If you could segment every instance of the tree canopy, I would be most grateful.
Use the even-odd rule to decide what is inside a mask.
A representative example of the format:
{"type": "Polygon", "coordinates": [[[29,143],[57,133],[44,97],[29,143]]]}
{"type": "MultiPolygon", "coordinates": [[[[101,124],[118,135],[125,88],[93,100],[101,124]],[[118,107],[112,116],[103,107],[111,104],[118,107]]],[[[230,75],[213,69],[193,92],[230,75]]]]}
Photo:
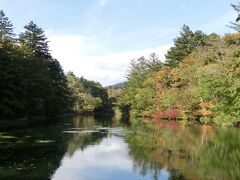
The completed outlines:
{"type": "Polygon", "coordinates": [[[28,25],[24,26],[25,29],[26,30],[19,35],[19,40],[22,44],[28,48],[30,54],[39,56],[44,57],[51,57],[49,51],[48,42],[46,37],[42,28],[38,27],[33,21],[30,21],[30,23],[28,25]]]}
{"type": "Polygon", "coordinates": [[[13,23],[12,25],[11,20],[10,22],[7,16],[6,18],[4,11],[2,10],[0,10],[0,42],[4,42],[2,41],[6,38],[12,38],[14,36],[13,29],[13,23]]]}
{"type": "Polygon", "coordinates": [[[78,112],[91,112],[105,109],[106,110],[111,110],[111,107],[109,107],[107,90],[100,85],[99,83],[92,81],[87,80],[82,77],[78,79],[71,71],[67,73],[67,76],[68,86],[71,92],[71,96],[73,101],[73,105],[72,107],[73,111],[78,112]]]}
{"type": "Polygon", "coordinates": [[[190,30],[190,29],[187,25],[183,25],[182,30],[180,33],[180,36],[175,39],[174,40],[174,46],[170,48],[170,49],[165,56],[166,56],[166,65],[170,67],[176,67],[180,61],[184,59],[186,57],[197,48],[204,45],[204,40],[206,37],[206,36],[203,32],[198,30],[199,31],[194,32],[190,30]]]}
{"type": "Polygon", "coordinates": [[[66,77],[59,62],[51,56],[48,45],[48,41],[42,28],[39,27],[32,21],[24,27],[25,31],[21,33],[17,38],[19,41],[13,40],[13,25],[8,19],[3,11],[0,11],[0,31],[1,35],[0,54],[0,96],[1,100],[0,105],[0,119],[10,119],[29,118],[37,116],[44,116],[44,117],[56,115],[60,113],[71,112],[82,112],[100,110],[105,110],[108,104],[108,100],[107,91],[98,83],[81,78],[75,77],[73,73],[69,73],[66,77]]]}
{"type": "Polygon", "coordinates": [[[142,57],[132,62],[129,72],[127,84],[123,91],[119,101],[121,105],[128,107],[132,114],[136,116],[148,116],[157,118],[178,119],[183,119],[187,121],[197,120],[202,123],[226,124],[231,125],[239,121],[240,113],[239,99],[240,97],[240,89],[239,82],[240,76],[239,72],[240,54],[239,48],[240,44],[240,33],[228,34],[222,37],[214,33],[207,36],[201,32],[191,32],[187,26],[184,26],[184,30],[181,34],[181,37],[176,39],[174,46],[167,54],[168,59],[165,63],[159,62],[160,66],[156,69],[149,68],[149,64],[155,64],[155,62],[142,57]]]}

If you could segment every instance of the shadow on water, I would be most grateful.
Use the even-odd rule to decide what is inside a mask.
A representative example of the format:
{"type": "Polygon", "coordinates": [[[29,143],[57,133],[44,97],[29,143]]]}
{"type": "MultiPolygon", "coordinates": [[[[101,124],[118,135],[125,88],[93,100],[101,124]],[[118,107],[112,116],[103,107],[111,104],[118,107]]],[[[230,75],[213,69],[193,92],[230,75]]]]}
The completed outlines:
{"type": "Polygon", "coordinates": [[[120,122],[115,120],[111,114],[107,115],[86,116],[68,116],[63,118],[53,119],[49,119],[45,121],[35,121],[31,123],[21,122],[19,124],[11,123],[0,128],[0,179],[50,179],[52,175],[60,165],[62,159],[66,154],[72,156],[77,149],[84,151],[84,149],[91,145],[100,143],[102,139],[108,135],[108,129],[96,129],[98,127],[110,127],[117,126],[120,122]],[[63,131],[69,131],[83,130],[86,132],[80,133],[67,133],[63,131]],[[92,131],[95,127],[95,131],[92,131]]]}

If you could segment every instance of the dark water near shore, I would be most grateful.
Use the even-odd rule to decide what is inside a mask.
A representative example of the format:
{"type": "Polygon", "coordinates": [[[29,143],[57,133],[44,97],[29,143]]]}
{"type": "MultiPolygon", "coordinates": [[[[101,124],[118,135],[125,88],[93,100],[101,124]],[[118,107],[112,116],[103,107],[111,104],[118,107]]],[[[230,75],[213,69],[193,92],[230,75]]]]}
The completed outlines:
{"type": "Polygon", "coordinates": [[[4,128],[0,128],[0,179],[52,179],[56,180],[101,179],[188,179],[240,179],[240,133],[238,128],[217,128],[206,126],[196,126],[186,127],[175,122],[157,122],[158,129],[153,129],[145,128],[139,123],[119,120],[118,118],[107,116],[73,116],[59,119],[55,122],[39,124],[35,123],[31,125],[18,127],[4,128]]]}

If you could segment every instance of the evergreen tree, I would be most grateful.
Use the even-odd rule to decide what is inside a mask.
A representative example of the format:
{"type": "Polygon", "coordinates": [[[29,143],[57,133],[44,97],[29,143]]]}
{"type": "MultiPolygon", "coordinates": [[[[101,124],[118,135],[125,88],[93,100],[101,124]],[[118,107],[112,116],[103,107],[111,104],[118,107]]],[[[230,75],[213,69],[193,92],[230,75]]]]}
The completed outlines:
{"type": "Polygon", "coordinates": [[[12,25],[11,20],[10,22],[7,16],[6,18],[4,11],[2,10],[0,10],[0,42],[3,42],[5,38],[12,38],[14,36],[13,29],[13,23],[12,25]]]}
{"type": "Polygon", "coordinates": [[[44,110],[45,114],[50,114],[61,113],[68,109],[71,102],[69,90],[67,86],[67,80],[62,68],[60,64],[57,60],[53,59],[50,59],[46,67],[46,73],[47,75],[45,80],[45,93],[43,97],[44,101],[44,110]]]}
{"type": "Polygon", "coordinates": [[[240,19],[240,3],[239,3],[235,5],[233,4],[231,4],[231,5],[238,14],[237,19],[236,17],[236,22],[230,22],[231,26],[228,26],[234,29],[239,32],[240,32],[240,23],[239,25],[240,19]]]}
{"type": "Polygon", "coordinates": [[[156,71],[160,70],[163,66],[163,64],[160,60],[156,53],[151,53],[147,62],[147,65],[150,71],[156,71]]]}
{"type": "Polygon", "coordinates": [[[24,32],[19,35],[19,39],[21,43],[27,47],[30,52],[30,54],[41,57],[51,57],[50,53],[49,52],[48,42],[43,30],[36,25],[32,20],[28,25],[24,26],[25,30],[26,28],[25,32],[24,32]]]}
{"type": "Polygon", "coordinates": [[[204,45],[204,40],[206,36],[202,31],[198,31],[194,32],[190,30],[190,28],[186,25],[184,25],[181,32],[180,33],[180,37],[176,38],[174,41],[174,46],[170,48],[170,49],[165,56],[166,58],[166,65],[172,67],[176,67],[181,60],[182,60],[192,52],[192,51],[200,46],[204,45]]]}

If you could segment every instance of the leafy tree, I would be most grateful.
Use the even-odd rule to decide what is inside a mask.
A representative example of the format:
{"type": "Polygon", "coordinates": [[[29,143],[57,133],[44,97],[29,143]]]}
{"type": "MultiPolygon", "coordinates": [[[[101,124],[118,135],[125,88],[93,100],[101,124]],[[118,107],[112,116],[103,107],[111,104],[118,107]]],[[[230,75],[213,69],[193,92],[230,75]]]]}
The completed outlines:
{"type": "Polygon", "coordinates": [[[50,53],[49,52],[48,42],[43,30],[36,25],[32,20],[28,25],[24,26],[25,30],[25,32],[21,33],[19,36],[19,38],[20,42],[28,48],[30,55],[34,55],[42,57],[47,57],[47,58],[51,57],[50,53]]]}
{"type": "Polygon", "coordinates": [[[239,79],[240,75],[239,62],[240,53],[239,49],[240,43],[240,32],[233,34],[228,34],[222,37],[216,34],[211,34],[204,39],[204,45],[197,47],[188,55],[174,68],[166,66],[161,66],[155,70],[149,67],[149,60],[144,58],[140,58],[132,62],[128,77],[127,85],[124,89],[123,96],[120,102],[129,107],[133,115],[138,116],[152,116],[168,118],[182,118],[189,121],[193,119],[196,119],[203,123],[225,124],[230,125],[236,124],[239,120],[240,114],[240,105],[239,103],[240,93],[239,79]],[[175,113],[177,116],[169,116],[175,113]]]}
{"type": "Polygon", "coordinates": [[[159,59],[155,53],[152,53],[148,59],[144,58],[146,57],[141,57],[135,60],[132,60],[130,67],[129,73],[127,77],[128,81],[124,90],[123,96],[119,103],[123,106],[127,106],[124,109],[128,108],[133,110],[132,113],[138,116],[142,114],[144,110],[148,111],[152,109],[152,105],[154,106],[152,103],[153,95],[152,91],[153,92],[152,88],[145,85],[144,82],[147,77],[152,73],[159,71],[162,68],[163,64],[159,59]],[[149,105],[151,107],[146,107],[149,105]]]}
{"type": "Polygon", "coordinates": [[[176,38],[174,41],[174,46],[170,48],[170,49],[165,56],[166,58],[166,65],[172,67],[176,67],[181,60],[182,60],[197,48],[204,45],[204,40],[206,36],[202,31],[197,31],[195,32],[191,31],[189,27],[185,25],[182,27],[182,31],[180,33],[180,37],[176,38]]]}
{"type": "Polygon", "coordinates": [[[12,25],[11,20],[10,22],[7,16],[6,18],[4,11],[2,10],[0,10],[0,42],[4,42],[2,41],[6,38],[12,38],[14,36],[13,29],[13,23],[12,25]]]}
{"type": "Polygon", "coordinates": [[[89,81],[83,78],[84,77],[78,78],[72,73],[74,72],[68,72],[67,74],[67,78],[68,86],[71,92],[71,96],[73,101],[72,106],[72,110],[76,112],[91,112],[101,110],[101,111],[105,111],[109,109],[108,97],[107,90],[102,87],[99,83],[93,81],[89,81]]]}

